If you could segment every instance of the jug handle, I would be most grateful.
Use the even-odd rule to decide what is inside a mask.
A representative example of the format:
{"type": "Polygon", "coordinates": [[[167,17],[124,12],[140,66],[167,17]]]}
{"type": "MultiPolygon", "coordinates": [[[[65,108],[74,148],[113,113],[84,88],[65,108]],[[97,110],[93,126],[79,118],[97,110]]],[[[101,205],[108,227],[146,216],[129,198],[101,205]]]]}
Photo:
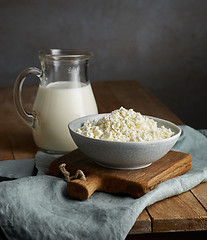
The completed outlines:
{"type": "Polygon", "coordinates": [[[22,88],[24,81],[25,80],[27,76],[31,74],[36,76],[40,79],[41,75],[42,77],[42,72],[40,69],[33,67],[23,70],[20,74],[19,74],[15,82],[14,88],[13,91],[14,104],[15,104],[17,111],[25,123],[30,127],[34,128],[35,126],[35,122],[37,119],[37,118],[34,113],[27,112],[23,107],[21,94],[22,92],[22,88]]]}

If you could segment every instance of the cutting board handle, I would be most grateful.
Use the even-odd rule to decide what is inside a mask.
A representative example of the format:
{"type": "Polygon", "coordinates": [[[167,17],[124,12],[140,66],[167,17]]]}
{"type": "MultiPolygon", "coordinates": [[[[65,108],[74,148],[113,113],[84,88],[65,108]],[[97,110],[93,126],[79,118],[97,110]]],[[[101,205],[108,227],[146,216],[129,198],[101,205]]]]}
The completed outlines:
{"type": "Polygon", "coordinates": [[[73,180],[68,183],[67,188],[67,193],[68,193],[70,197],[81,200],[85,200],[89,198],[95,191],[100,189],[102,183],[101,178],[95,175],[91,175],[86,177],[86,181],[78,179],[73,180]]]}

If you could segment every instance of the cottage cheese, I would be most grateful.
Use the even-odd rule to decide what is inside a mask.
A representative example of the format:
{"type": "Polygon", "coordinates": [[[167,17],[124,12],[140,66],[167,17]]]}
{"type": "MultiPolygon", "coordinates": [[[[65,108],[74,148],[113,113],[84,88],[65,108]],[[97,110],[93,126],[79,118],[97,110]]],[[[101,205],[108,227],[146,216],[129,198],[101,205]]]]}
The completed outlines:
{"type": "Polygon", "coordinates": [[[83,135],[91,138],[98,139],[113,141],[130,142],[139,142],[148,141],[159,140],[171,137],[174,133],[169,129],[165,128],[164,126],[158,127],[156,122],[154,120],[142,115],[138,112],[133,111],[133,109],[126,110],[123,106],[121,108],[113,111],[97,121],[98,120],[93,120],[92,122],[86,121],[81,128],[77,129],[76,132],[83,135]]]}

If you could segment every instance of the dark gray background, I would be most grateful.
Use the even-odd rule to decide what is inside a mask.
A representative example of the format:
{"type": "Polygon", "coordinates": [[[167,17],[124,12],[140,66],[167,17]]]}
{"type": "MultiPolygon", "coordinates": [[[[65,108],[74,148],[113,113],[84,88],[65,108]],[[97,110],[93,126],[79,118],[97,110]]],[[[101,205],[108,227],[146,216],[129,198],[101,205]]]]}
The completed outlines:
{"type": "Polygon", "coordinates": [[[31,66],[40,66],[37,54],[38,50],[48,48],[79,48],[92,51],[94,55],[90,65],[90,81],[121,80],[139,80],[157,96],[187,124],[196,128],[207,128],[207,24],[207,0],[201,0],[71,0],[12,0],[0,1],[0,86],[12,86],[19,72],[24,69],[31,66]]]}

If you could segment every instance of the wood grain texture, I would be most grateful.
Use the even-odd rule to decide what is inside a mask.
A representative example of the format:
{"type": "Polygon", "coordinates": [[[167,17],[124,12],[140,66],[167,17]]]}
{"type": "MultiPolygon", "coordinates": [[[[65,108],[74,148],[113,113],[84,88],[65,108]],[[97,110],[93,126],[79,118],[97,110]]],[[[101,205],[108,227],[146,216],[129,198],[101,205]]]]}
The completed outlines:
{"type": "Polygon", "coordinates": [[[207,212],[207,181],[206,183],[202,183],[192,189],[191,191],[198,200],[202,205],[205,209],[207,212]]]}
{"type": "Polygon", "coordinates": [[[150,233],[152,232],[151,225],[151,220],[146,210],[144,209],[142,213],[140,214],[132,228],[130,232],[129,233],[129,234],[146,233],[150,233]]]}
{"type": "Polygon", "coordinates": [[[8,135],[6,132],[2,131],[0,133],[0,142],[1,140],[0,149],[0,161],[5,160],[13,160],[14,158],[12,152],[12,150],[11,145],[9,140],[8,135]]]}
{"type": "MultiPolygon", "coordinates": [[[[12,159],[21,159],[31,158],[35,156],[37,149],[33,140],[32,135],[31,129],[23,123],[18,114],[15,108],[13,100],[13,93],[12,88],[0,88],[0,117],[1,115],[0,122],[1,126],[0,131],[1,134],[6,136],[7,140],[9,141],[9,145],[12,153],[12,158],[10,158],[10,154],[8,156],[5,155],[1,157],[1,160],[12,159]]],[[[36,87],[28,87],[28,91],[23,91],[23,102],[27,107],[31,109],[32,103],[35,97],[36,87]]],[[[3,147],[3,141],[5,145],[5,141],[4,137],[1,141],[1,145],[4,149],[5,153],[5,147],[3,147]]]]}
{"type": "MultiPolygon", "coordinates": [[[[168,120],[177,124],[183,124],[182,120],[181,120],[161,102],[147,89],[137,81],[128,81],[117,81],[95,82],[92,85],[100,113],[109,112],[122,106],[133,109],[147,115],[154,116],[168,120]]],[[[34,157],[37,149],[32,138],[31,130],[22,122],[17,113],[14,106],[12,94],[12,87],[0,88],[0,160],[28,158],[34,157]]],[[[174,211],[180,214],[179,223],[185,222],[185,209],[194,204],[198,205],[195,209],[202,209],[201,212],[197,211],[197,219],[204,219],[205,213],[202,211],[206,211],[206,205],[207,183],[203,183],[196,187],[191,191],[186,192],[192,195],[193,200],[192,204],[184,201],[185,197],[182,201],[182,205],[179,200],[174,200],[178,197],[173,197],[154,204],[148,209],[149,215],[145,210],[138,218],[134,226],[131,231],[131,233],[145,233],[154,229],[156,230],[156,221],[159,220],[159,215],[166,214],[166,222],[174,218],[174,211]],[[166,210],[166,205],[171,207],[171,211],[166,210]],[[177,201],[180,207],[176,207],[177,201]],[[151,214],[154,217],[151,222],[151,214]]],[[[29,111],[32,107],[37,89],[37,86],[23,86],[23,101],[25,108],[29,111]]],[[[144,239],[155,239],[158,235],[138,235],[137,238],[133,234],[133,239],[140,239],[144,236],[144,239]]],[[[194,231],[200,229],[199,225],[194,224],[194,231]]],[[[165,229],[161,229],[164,231],[172,231],[167,225],[165,229]]],[[[166,238],[164,237],[159,238],[161,239],[173,239],[169,237],[174,235],[170,235],[166,238]]],[[[162,224],[164,222],[165,216],[163,215],[162,224]]],[[[201,236],[196,234],[193,236],[201,236]]],[[[207,224],[205,228],[207,230],[207,224]]],[[[184,235],[179,239],[182,239],[184,235]]]]}
{"type": "Polygon", "coordinates": [[[189,190],[188,192],[166,199],[155,204],[151,206],[147,207],[148,210],[152,219],[153,232],[180,231],[191,231],[196,229],[199,230],[206,230],[207,224],[207,212],[192,194],[189,190]]]}
{"type": "Polygon", "coordinates": [[[55,176],[62,176],[58,166],[65,162],[67,171],[72,175],[74,175],[76,171],[80,169],[85,173],[87,181],[76,179],[69,182],[67,186],[67,191],[70,197],[81,200],[86,200],[96,191],[100,191],[112,193],[123,193],[128,194],[135,198],[141,197],[141,196],[155,188],[160,183],[172,178],[183,174],[190,170],[192,161],[191,155],[175,151],[170,151],[163,157],[159,160],[153,163],[148,167],[142,169],[130,170],[123,170],[111,169],[100,166],[91,159],[83,154],[79,149],[76,150],[53,161],[50,165],[49,174],[55,176]]]}
{"type": "Polygon", "coordinates": [[[172,112],[157,98],[146,88],[138,81],[122,81],[116,80],[118,81],[100,82],[96,82],[92,85],[100,113],[104,113],[114,111],[112,110],[117,109],[123,105],[126,109],[131,108],[141,113],[142,114],[156,117],[168,120],[176,124],[183,124],[183,122],[172,112]]]}

